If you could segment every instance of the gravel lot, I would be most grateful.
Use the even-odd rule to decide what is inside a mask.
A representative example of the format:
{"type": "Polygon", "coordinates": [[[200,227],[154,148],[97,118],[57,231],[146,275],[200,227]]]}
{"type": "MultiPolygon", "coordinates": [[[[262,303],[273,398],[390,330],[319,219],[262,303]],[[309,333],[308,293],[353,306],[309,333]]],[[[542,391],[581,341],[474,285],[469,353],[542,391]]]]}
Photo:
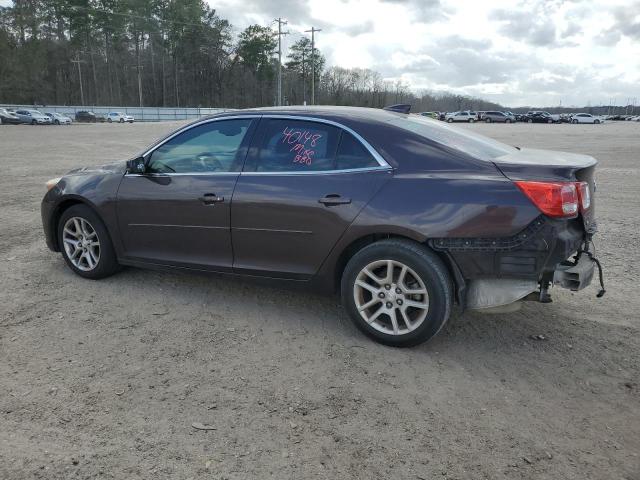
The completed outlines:
{"type": "Polygon", "coordinates": [[[529,303],[518,313],[494,316],[456,313],[444,331],[431,343],[414,349],[396,350],[370,342],[353,327],[335,298],[265,287],[242,281],[195,275],[129,269],[96,283],[73,275],[60,256],[46,250],[38,211],[46,180],[76,167],[128,157],[180,123],[120,125],[76,125],[68,127],[0,126],[0,357],[0,479],[147,478],[278,479],[335,478],[378,479],[640,479],[640,300],[637,271],[640,258],[640,124],[616,123],[601,125],[461,125],[515,145],[587,153],[599,159],[597,204],[600,231],[596,239],[597,252],[605,268],[607,295],[597,300],[595,285],[577,295],[554,289],[552,305],[529,303]],[[211,426],[212,430],[194,429],[195,422],[211,426]]]}

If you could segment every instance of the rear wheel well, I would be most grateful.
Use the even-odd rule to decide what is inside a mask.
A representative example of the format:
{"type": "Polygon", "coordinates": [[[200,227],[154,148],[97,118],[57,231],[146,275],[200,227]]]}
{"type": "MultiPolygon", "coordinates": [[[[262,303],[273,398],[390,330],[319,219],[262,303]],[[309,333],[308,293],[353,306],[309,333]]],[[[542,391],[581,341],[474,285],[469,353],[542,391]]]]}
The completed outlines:
{"type": "Polygon", "coordinates": [[[341,283],[341,279],[347,264],[352,257],[359,251],[366,246],[380,240],[394,238],[407,240],[415,243],[421,245],[435,254],[443,261],[454,284],[455,293],[455,297],[458,303],[464,303],[463,298],[465,287],[465,283],[460,272],[458,267],[449,255],[431,249],[426,242],[422,243],[406,236],[395,234],[390,234],[371,234],[360,238],[354,241],[345,248],[339,257],[334,272],[334,289],[338,291],[341,283]]]}

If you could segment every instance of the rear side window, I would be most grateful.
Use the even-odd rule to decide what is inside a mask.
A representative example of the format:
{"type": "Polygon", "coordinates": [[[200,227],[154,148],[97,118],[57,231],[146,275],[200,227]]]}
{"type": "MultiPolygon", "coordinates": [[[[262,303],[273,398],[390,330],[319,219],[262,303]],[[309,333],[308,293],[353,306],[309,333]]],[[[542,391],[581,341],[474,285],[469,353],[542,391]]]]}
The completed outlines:
{"type": "Polygon", "coordinates": [[[357,140],[349,133],[345,131],[342,134],[336,156],[336,163],[335,168],[339,170],[373,167],[377,166],[378,164],[369,151],[357,140]]]}
{"type": "Polygon", "coordinates": [[[264,122],[264,128],[258,151],[256,171],[261,172],[330,171],[334,169],[334,161],[340,133],[339,129],[331,125],[316,122],[282,119],[269,119],[264,122]]]}

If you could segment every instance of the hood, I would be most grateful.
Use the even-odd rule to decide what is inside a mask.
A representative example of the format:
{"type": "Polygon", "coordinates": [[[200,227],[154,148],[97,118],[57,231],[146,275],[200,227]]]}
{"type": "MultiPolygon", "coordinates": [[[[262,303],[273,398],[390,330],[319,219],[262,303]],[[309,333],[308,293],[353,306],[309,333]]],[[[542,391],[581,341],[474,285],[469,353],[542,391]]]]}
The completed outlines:
{"type": "Polygon", "coordinates": [[[82,175],[117,174],[124,174],[126,169],[126,161],[119,161],[115,162],[102,165],[78,168],[70,171],[65,175],[75,175],[73,176],[82,175]]]}

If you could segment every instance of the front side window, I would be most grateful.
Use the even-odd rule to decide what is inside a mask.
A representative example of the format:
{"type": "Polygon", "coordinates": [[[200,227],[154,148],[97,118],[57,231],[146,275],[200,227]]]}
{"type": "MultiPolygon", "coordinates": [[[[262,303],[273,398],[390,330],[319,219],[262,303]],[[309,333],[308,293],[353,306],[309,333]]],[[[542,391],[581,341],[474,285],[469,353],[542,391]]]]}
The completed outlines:
{"type": "Polygon", "coordinates": [[[193,127],[172,138],[154,150],[150,158],[146,169],[151,173],[198,173],[233,172],[241,170],[243,160],[238,153],[252,119],[234,119],[210,122],[193,127]]]}
{"type": "Polygon", "coordinates": [[[334,162],[340,131],[334,126],[318,122],[282,119],[269,119],[264,121],[265,125],[259,145],[256,168],[258,172],[327,171],[334,169],[334,162]]]}

